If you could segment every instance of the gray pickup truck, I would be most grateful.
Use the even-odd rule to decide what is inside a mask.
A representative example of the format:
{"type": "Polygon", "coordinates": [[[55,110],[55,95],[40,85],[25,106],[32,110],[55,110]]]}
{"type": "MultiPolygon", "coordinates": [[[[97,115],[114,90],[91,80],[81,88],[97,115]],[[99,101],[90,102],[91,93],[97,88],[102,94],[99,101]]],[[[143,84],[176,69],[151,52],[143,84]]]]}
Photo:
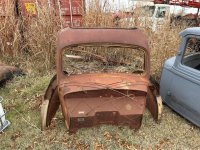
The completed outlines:
{"type": "Polygon", "coordinates": [[[181,39],[182,37],[180,47],[176,56],[168,59],[165,63],[163,69],[161,77],[160,86],[160,94],[163,101],[174,110],[187,119],[199,127],[200,127],[200,27],[195,27],[186,29],[180,33],[181,39]]]}

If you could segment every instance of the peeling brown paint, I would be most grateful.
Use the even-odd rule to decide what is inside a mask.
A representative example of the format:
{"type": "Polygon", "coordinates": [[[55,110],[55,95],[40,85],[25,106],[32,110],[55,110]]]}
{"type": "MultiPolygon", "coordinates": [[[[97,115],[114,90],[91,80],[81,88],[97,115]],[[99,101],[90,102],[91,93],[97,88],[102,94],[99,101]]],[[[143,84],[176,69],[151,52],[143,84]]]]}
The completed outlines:
{"type": "Polygon", "coordinates": [[[90,29],[78,28],[80,29],[66,29],[60,32],[58,36],[56,56],[57,78],[54,78],[49,87],[45,95],[45,99],[50,101],[49,102],[46,119],[45,126],[49,126],[52,119],[60,103],[66,126],[70,132],[76,132],[78,128],[89,127],[100,124],[104,124],[127,125],[134,129],[139,129],[141,125],[143,115],[146,105],[157,122],[158,118],[158,106],[156,96],[154,93],[155,87],[149,82],[150,70],[150,52],[145,35],[139,29],[103,29],[105,28],[98,29],[94,28],[90,29]],[[123,45],[130,45],[128,46],[136,45],[140,47],[144,50],[146,55],[145,60],[145,70],[143,74],[119,73],[93,73],[69,75],[63,74],[62,65],[62,55],[63,48],[80,44],[99,44],[108,43],[117,44],[123,47],[123,45]],[[49,95],[47,99],[47,95],[49,95]]]}

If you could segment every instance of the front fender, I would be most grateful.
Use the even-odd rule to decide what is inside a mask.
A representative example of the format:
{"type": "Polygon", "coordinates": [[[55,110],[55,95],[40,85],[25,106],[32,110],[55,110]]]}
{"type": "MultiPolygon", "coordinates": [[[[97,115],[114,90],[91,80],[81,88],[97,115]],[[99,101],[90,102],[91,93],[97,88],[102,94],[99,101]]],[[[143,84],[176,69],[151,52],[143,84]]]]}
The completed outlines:
{"type": "Polygon", "coordinates": [[[57,110],[58,110],[60,103],[58,94],[57,85],[57,76],[55,75],[51,80],[47,89],[44,96],[44,100],[43,100],[41,109],[42,125],[42,130],[49,126],[50,126],[50,124],[52,119],[55,115],[57,110]]]}
{"type": "Polygon", "coordinates": [[[148,89],[147,95],[147,99],[146,106],[150,112],[154,120],[157,122],[160,120],[162,112],[162,101],[160,97],[160,96],[157,95],[156,87],[153,86],[155,85],[150,85],[148,89]]]}

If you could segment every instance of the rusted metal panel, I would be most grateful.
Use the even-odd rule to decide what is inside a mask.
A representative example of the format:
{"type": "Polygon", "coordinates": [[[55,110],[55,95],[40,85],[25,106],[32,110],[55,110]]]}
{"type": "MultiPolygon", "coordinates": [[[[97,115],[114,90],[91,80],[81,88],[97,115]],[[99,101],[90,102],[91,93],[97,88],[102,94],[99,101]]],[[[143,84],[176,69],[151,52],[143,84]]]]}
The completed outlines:
{"type": "MultiPolygon", "coordinates": [[[[44,101],[42,105],[41,115],[42,119],[42,130],[44,130],[46,126],[50,126],[50,124],[58,109],[60,105],[59,96],[58,97],[57,81],[57,77],[55,74],[51,80],[47,89],[44,96],[44,101]]],[[[67,74],[67,72],[63,72],[66,74],[67,74]]]]}
{"type": "Polygon", "coordinates": [[[63,90],[64,94],[72,93],[82,91],[95,90],[104,88],[117,89],[135,90],[147,92],[149,83],[148,79],[145,79],[145,77],[139,77],[141,76],[127,74],[121,73],[93,73],[91,74],[81,74],[73,75],[65,77],[59,81],[60,87],[65,89],[63,90]],[[78,87],[82,87],[83,88],[78,88],[78,87]],[[75,85],[72,83],[76,83],[75,85]],[[65,88],[66,86],[67,88],[66,90],[65,88]]]}
{"type": "Polygon", "coordinates": [[[146,92],[140,92],[128,90],[103,89],[103,90],[84,91],[68,94],[70,95],[65,95],[65,104],[67,107],[70,118],[70,122],[69,131],[73,132],[82,127],[90,127],[99,124],[109,124],[124,125],[128,125],[132,128],[137,129],[139,128],[141,124],[142,116],[144,112],[146,100],[146,92]]]}
{"type": "Polygon", "coordinates": [[[57,84],[56,74],[51,80],[49,85],[44,96],[44,100],[42,108],[43,108],[41,114],[46,116],[44,118],[42,115],[42,129],[44,129],[43,127],[51,125],[50,124],[52,119],[55,115],[57,110],[58,110],[60,103],[58,95],[57,84]]]}
{"type": "Polygon", "coordinates": [[[22,70],[21,70],[18,68],[11,66],[10,66],[0,63],[0,86],[4,85],[6,81],[12,79],[14,75],[22,74],[22,70]]]}
{"type": "MultiPolygon", "coordinates": [[[[70,132],[74,132],[83,127],[89,127],[100,124],[104,124],[127,125],[134,129],[140,129],[142,118],[146,105],[150,111],[154,119],[157,121],[159,116],[159,108],[155,93],[155,89],[149,80],[150,76],[150,52],[147,40],[145,36],[140,30],[136,29],[126,30],[128,29],[94,29],[83,29],[65,29],[60,32],[58,38],[56,56],[57,78],[57,90],[66,126],[70,132]],[[67,75],[63,73],[62,54],[63,48],[77,45],[92,44],[97,44],[95,45],[108,43],[118,45],[119,47],[136,45],[143,49],[145,53],[145,69],[143,74],[121,73],[91,73],[67,75]]],[[[47,111],[54,113],[53,102],[47,111]]],[[[48,115],[45,116],[48,120],[45,127],[48,126],[51,119],[48,119],[48,115]]],[[[53,96],[51,96],[53,101],[59,101],[53,96]]],[[[49,89],[48,87],[47,94],[49,89]]]]}
{"type": "MultiPolygon", "coordinates": [[[[141,30],[137,29],[125,29],[107,28],[68,28],[61,30],[61,31],[58,36],[57,47],[57,51],[61,51],[64,47],[76,44],[80,44],[97,43],[111,43],[133,45],[137,45],[141,47],[146,51],[149,53],[150,51],[148,44],[148,42],[145,35],[141,30]]],[[[59,54],[60,54],[60,52],[56,52],[59,54]]]]}
{"type": "Polygon", "coordinates": [[[146,58],[145,62],[146,68],[146,79],[149,79],[150,69],[150,50],[148,46],[148,42],[143,32],[137,29],[119,29],[109,28],[105,29],[91,28],[90,29],[84,28],[78,28],[74,29],[66,28],[68,29],[63,29],[59,34],[58,36],[56,57],[57,69],[58,77],[59,79],[62,75],[63,77],[62,68],[62,52],[63,48],[71,45],[82,44],[94,43],[98,44],[105,43],[112,43],[124,45],[136,45],[144,49],[146,53],[146,58]]]}
{"type": "Polygon", "coordinates": [[[83,127],[89,127],[95,125],[104,123],[109,124],[114,124],[121,125],[125,124],[130,126],[132,128],[137,129],[141,126],[142,115],[144,112],[146,101],[146,96],[148,84],[148,81],[143,78],[132,75],[120,74],[106,74],[101,73],[97,74],[84,74],[67,76],[67,78],[62,81],[62,84],[59,89],[64,96],[64,101],[69,114],[69,128],[70,132],[75,132],[78,128],[83,127]]]}
{"type": "Polygon", "coordinates": [[[147,105],[146,105],[148,109],[153,117],[155,121],[158,121],[159,117],[160,113],[159,115],[159,111],[158,107],[159,103],[156,98],[155,91],[154,92],[155,88],[151,86],[150,85],[148,91],[147,95],[148,93],[147,100],[147,105]]]}

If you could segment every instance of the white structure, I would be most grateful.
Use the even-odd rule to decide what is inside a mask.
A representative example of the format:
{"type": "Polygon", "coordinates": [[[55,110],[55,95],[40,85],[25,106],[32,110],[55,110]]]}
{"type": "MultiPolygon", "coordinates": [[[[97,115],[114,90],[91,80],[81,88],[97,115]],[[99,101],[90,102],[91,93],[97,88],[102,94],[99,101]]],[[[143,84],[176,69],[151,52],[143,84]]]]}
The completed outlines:
{"type": "Polygon", "coordinates": [[[3,99],[4,98],[0,97],[0,132],[1,132],[7,127],[11,124],[10,123],[7,119],[6,121],[5,115],[6,113],[5,110],[3,108],[2,103],[3,99]]]}

